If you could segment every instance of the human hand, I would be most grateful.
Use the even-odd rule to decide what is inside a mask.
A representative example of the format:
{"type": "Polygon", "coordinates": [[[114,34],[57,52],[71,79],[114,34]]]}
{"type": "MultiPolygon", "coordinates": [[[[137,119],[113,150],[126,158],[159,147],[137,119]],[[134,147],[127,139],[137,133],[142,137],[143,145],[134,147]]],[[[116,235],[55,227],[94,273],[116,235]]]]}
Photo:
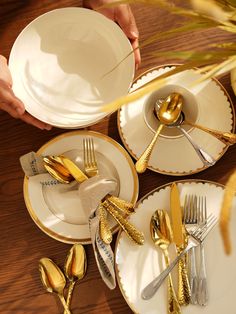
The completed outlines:
{"type": "Polygon", "coordinates": [[[10,72],[8,67],[6,58],[0,55],[0,109],[7,112],[8,113],[14,118],[18,118],[29,124],[33,125],[41,129],[51,130],[52,126],[40,121],[29,114],[29,113],[25,112],[25,108],[23,103],[20,99],[16,97],[12,90],[12,80],[10,72]]]}
{"type": "MultiPolygon", "coordinates": [[[[139,34],[133,14],[129,5],[125,4],[121,4],[113,7],[104,8],[97,10],[108,18],[119,24],[119,25],[130,41],[134,50],[136,69],[138,68],[141,62],[138,38],[139,40],[139,34]]],[[[96,8],[100,7],[107,4],[114,2],[114,0],[84,0],[83,5],[84,7],[96,10],[96,8]]]]}

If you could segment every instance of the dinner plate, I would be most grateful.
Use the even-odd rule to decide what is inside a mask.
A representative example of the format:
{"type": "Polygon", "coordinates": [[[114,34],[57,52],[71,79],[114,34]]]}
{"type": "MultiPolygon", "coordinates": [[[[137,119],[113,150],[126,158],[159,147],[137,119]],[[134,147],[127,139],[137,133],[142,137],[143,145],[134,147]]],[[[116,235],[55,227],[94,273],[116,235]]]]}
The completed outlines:
{"type": "MultiPolygon", "coordinates": [[[[164,263],[163,253],[155,247],[150,234],[150,222],[152,214],[158,209],[163,209],[170,210],[170,183],[158,188],[151,192],[139,201],[135,213],[130,217],[130,221],[140,230],[144,233],[145,238],[145,242],[143,246],[138,246],[134,244],[121,232],[118,234],[115,253],[116,269],[117,278],[120,288],[127,303],[133,312],[141,314],[162,314],[167,312],[167,286],[165,281],[154,296],[149,300],[143,300],[141,297],[141,292],[146,286],[150,282],[165,268],[164,263]]],[[[233,243],[233,252],[231,256],[226,256],[224,252],[223,245],[218,226],[215,226],[211,231],[204,242],[208,285],[209,291],[209,301],[207,306],[203,307],[196,305],[190,305],[181,309],[184,314],[196,314],[205,313],[210,314],[235,313],[235,288],[236,270],[235,266],[236,250],[236,198],[234,198],[233,204],[231,228],[231,235],[233,243]]],[[[213,182],[196,180],[184,181],[176,181],[180,192],[181,203],[184,204],[184,198],[186,194],[194,194],[207,197],[207,212],[218,216],[221,208],[224,190],[224,187],[213,182]]],[[[199,254],[198,248],[196,254],[199,254]]]]}
{"type": "MultiPolygon", "coordinates": [[[[133,157],[137,160],[141,155],[153,138],[154,134],[145,122],[144,113],[148,101],[153,102],[160,98],[164,98],[170,93],[175,91],[183,93],[189,101],[184,104],[184,110],[190,120],[207,127],[221,131],[229,132],[233,132],[235,128],[235,116],[233,104],[228,94],[221,84],[215,78],[196,85],[191,84],[196,80],[201,78],[201,74],[197,73],[197,70],[191,69],[177,74],[166,79],[166,85],[162,88],[154,92],[154,98],[149,94],[121,108],[118,115],[118,127],[121,138],[126,148],[133,157]]],[[[169,129],[164,128],[163,133],[158,139],[150,158],[148,168],[156,172],[171,175],[189,175],[204,170],[209,166],[204,166],[202,162],[187,139],[177,130],[175,136],[171,136],[169,129]]],[[[191,128],[184,126],[196,143],[198,144],[217,161],[219,160],[226,151],[228,147],[213,136],[196,128],[191,128]]],[[[131,92],[164,73],[169,71],[175,67],[166,65],[155,68],[145,73],[135,81],[130,91],[131,92]]]]}
{"type": "Polygon", "coordinates": [[[100,111],[102,105],[111,101],[127,93],[133,80],[134,70],[134,58],[133,53],[116,67],[118,63],[132,51],[132,47],[128,39],[118,25],[101,14],[92,10],[81,8],[72,7],[53,10],[38,17],[25,27],[16,40],[10,53],[9,64],[13,79],[13,88],[15,93],[24,103],[27,111],[38,119],[58,127],[67,128],[84,127],[99,121],[109,113],[100,111]]]}
{"type": "MultiPolygon", "coordinates": [[[[27,208],[33,220],[43,232],[57,240],[68,243],[73,243],[77,242],[87,244],[91,242],[87,215],[84,211],[78,195],[79,184],[75,182],[68,184],[62,184],[55,180],[47,173],[43,173],[38,175],[24,178],[24,197],[27,208]]],[[[40,148],[37,153],[41,155],[58,155],[63,154],[70,158],[83,170],[83,138],[88,137],[93,139],[99,171],[100,174],[112,179],[115,179],[117,183],[116,195],[129,202],[135,203],[138,196],[138,178],[132,161],[128,154],[116,141],[105,135],[91,131],[73,131],[61,135],[51,140],[40,148]]],[[[112,228],[113,232],[117,231],[118,227],[115,221],[109,216],[109,221],[112,228]]]]}

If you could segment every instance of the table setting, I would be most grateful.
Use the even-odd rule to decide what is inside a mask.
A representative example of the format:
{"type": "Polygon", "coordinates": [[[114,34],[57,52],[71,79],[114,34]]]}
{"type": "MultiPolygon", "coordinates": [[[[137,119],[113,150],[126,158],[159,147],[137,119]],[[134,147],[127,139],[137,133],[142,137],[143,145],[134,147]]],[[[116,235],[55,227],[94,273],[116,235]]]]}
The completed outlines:
{"type": "MultiPolygon", "coordinates": [[[[1,207],[2,253],[0,310],[2,314],[15,313],[115,313],[164,314],[233,313],[235,288],[236,220],[235,174],[236,166],[235,95],[228,75],[208,77],[195,65],[180,72],[185,63],[163,57],[159,61],[151,49],[165,49],[204,47],[208,39],[214,43],[214,38],[205,37],[206,30],[200,30],[196,41],[193,32],[176,37],[176,41],[160,39],[146,46],[145,40],[162,26],[166,31],[179,18],[141,3],[132,5],[144,44],[141,68],[135,71],[135,62],[131,44],[119,26],[96,11],[80,7],[73,1],[59,1],[59,6],[46,1],[44,8],[38,3],[30,3],[23,15],[19,4],[5,1],[3,6],[6,11],[6,21],[2,20],[2,26],[10,25],[10,41],[2,33],[3,48],[9,57],[9,66],[13,81],[13,91],[26,104],[26,111],[36,118],[53,126],[51,131],[43,132],[1,113],[2,142],[1,165],[1,207]],[[156,82],[161,85],[138,98],[137,94],[156,82]],[[10,12],[16,18],[15,27],[10,12]],[[113,106],[117,99],[117,109],[113,106]]],[[[210,30],[209,34],[217,36],[222,40],[233,40],[233,35],[210,30]]]]}

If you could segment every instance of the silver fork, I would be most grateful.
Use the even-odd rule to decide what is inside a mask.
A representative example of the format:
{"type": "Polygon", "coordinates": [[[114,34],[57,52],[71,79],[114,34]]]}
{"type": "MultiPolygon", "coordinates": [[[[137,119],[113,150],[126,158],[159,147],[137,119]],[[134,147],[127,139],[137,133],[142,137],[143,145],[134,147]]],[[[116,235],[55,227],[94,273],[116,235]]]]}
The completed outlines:
{"type": "MultiPolygon", "coordinates": [[[[185,227],[190,234],[193,229],[197,226],[198,222],[197,201],[197,197],[193,195],[187,195],[185,196],[184,205],[184,219],[185,227]]],[[[190,260],[190,269],[189,278],[191,294],[191,303],[193,304],[197,304],[198,282],[196,264],[196,260],[195,247],[194,247],[189,251],[188,255],[190,260]]]]}
{"type": "MultiPolygon", "coordinates": [[[[207,282],[206,270],[205,257],[204,247],[202,243],[200,243],[200,267],[198,277],[198,285],[197,300],[199,305],[204,306],[207,304],[209,298],[207,282]]],[[[198,224],[199,224],[203,225],[207,223],[207,212],[206,197],[199,197],[198,200],[197,204],[198,216],[198,224]]]]}
{"type": "MultiPolygon", "coordinates": [[[[98,167],[95,154],[94,143],[93,138],[86,138],[83,139],[83,143],[84,165],[85,171],[88,176],[88,177],[92,177],[98,175],[99,173],[98,167]]],[[[107,219],[107,213],[103,205],[101,203],[99,206],[99,216],[100,220],[99,225],[101,239],[102,239],[104,243],[109,244],[111,243],[112,239],[112,233],[109,226],[107,219]]]]}
{"type": "Polygon", "coordinates": [[[146,300],[150,299],[156,292],[162,284],[165,279],[172,270],[176,265],[178,262],[191,248],[196,247],[203,242],[208,234],[216,224],[218,219],[212,214],[211,214],[207,217],[206,224],[200,225],[201,226],[196,226],[194,230],[190,231],[189,232],[189,239],[188,244],[186,247],[166,269],[150,283],[144,288],[141,294],[142,298],[146,300]]]}

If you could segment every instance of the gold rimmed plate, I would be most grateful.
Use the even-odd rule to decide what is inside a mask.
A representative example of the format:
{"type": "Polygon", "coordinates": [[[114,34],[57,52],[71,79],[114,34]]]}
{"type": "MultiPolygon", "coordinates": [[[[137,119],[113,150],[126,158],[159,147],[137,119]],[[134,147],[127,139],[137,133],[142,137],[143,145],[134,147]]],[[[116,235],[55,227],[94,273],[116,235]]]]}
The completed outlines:
{"type": "MultiPolygon", "coordinates": [[[[85,244],[91,243],[89,228],[87,221],[88,218],[84,212],[78,196],[78,185],[75,181],[68,185],[60,184],[48,174],[44,173],[39,175],[24,179],[24,197],[27,208],[33,220],[42,231],[56,240],[67,243],[73,243],[77,242],[85,244]]],[[[114,140],[103,134],[91,131],[73,131],[58,136],[51,140],[40,148],[37,153],[41,155],[57,155],[64,154],[69,157],[83,170],[83,138],[88,137],[93,138],[100,173],[116,180],[118,184],[117,192],[117,196],[134,204],[137,200],[139,187],[138,178],[132,160],[126,151],[114,140]]],[[[113,232],[119,229],[116,223],[111,217],[110,222],[113,232]]]]}
{"type": "MultiPolygon", "coordinates": [[[[165,264],[162,252],[156,248],[151,238],[150,231],[150,221],[153,213],[158,209],[163,209],[170,210],[170,191],[171,183],[159,187],[145,196],[139,201],[135,212],[129,219],[138,229],[144,233],[145,239],[144,245],[140,247],[135,245],[125,236],[123,232],[119,232],[117,239],[115,252],[116,274],[120,289],[127,303],[134,313],[146,314],[167,313],[167,287],[165,282],[150,301],[141,299],[141,292],[143,288],[164,270],[165,264]]],[[[200,307],[193,304],[183,308],[183,313],[192,314],[206,313],[211,314],[233,313],[235,306],[234,297],[236,270],[234,265],[236,256],[236,240],[233,244],[233,254],[227,257],[224,252],[223,245],[218,226],[216,226],[208,236],[204,243],[205,251],[207,275],[209,288],[209,301],[206,307],[200,307]]],[[[182,180],[177,182],[178,188],[180,192],[181,205],[183,205],[185,195],[194,194],[207,197],[207,208],[208,214],[212,213],[216,216],[219,216],[221,206],[224,192],[224,186],[210,181],[194,180],[182,180]]],[[[236,197],[233,203],[233,213],[231,230],[232,234],[232,239],[236,239],[236,197]]]]}
{"type": "MultiPolygon", "coordinates": [[[[191,101],[185,103],[185,109],[190,120],[204,126],[221,131],[230,132],[234,132],[235,128],[235,114],[232,102],[227,92],[217,79],[211,79],[197,85],[190,84],[201,78],[201,74],[197,73],[197,69],[191,69],[177,74],[166,79],[166,86],[155,92],[155,97],[149,94],[138,100],[124,106],[120,110],[118,116],[118,127],[121,138],[126,148],[134,159],[138,159],[152,139],[154,135],[145,121],[145,107],[149,101],[153,102],[156,99],[166,97],[168,93],[179,91],[186,93],[186,99],[191,101]]],[[[190,175],[205,170],[208,166],[204,166],[188,140],[177,130],[175,136],[160,136],[153,150],[148,166],[149,169],[156,172],[174,176],[190,175]]],[[[196,128],[191,128],[187,127],[186,129],[189,133],[195,142],[199,145],[217,161],[221,158],[226,151],[228,147],[211,135],[196,128]]],[[[131,92],[164,73],[165,73],[177,66],[167,65],[154,68],[140,76],[134,83],[130,91],[131,92]]]]}

